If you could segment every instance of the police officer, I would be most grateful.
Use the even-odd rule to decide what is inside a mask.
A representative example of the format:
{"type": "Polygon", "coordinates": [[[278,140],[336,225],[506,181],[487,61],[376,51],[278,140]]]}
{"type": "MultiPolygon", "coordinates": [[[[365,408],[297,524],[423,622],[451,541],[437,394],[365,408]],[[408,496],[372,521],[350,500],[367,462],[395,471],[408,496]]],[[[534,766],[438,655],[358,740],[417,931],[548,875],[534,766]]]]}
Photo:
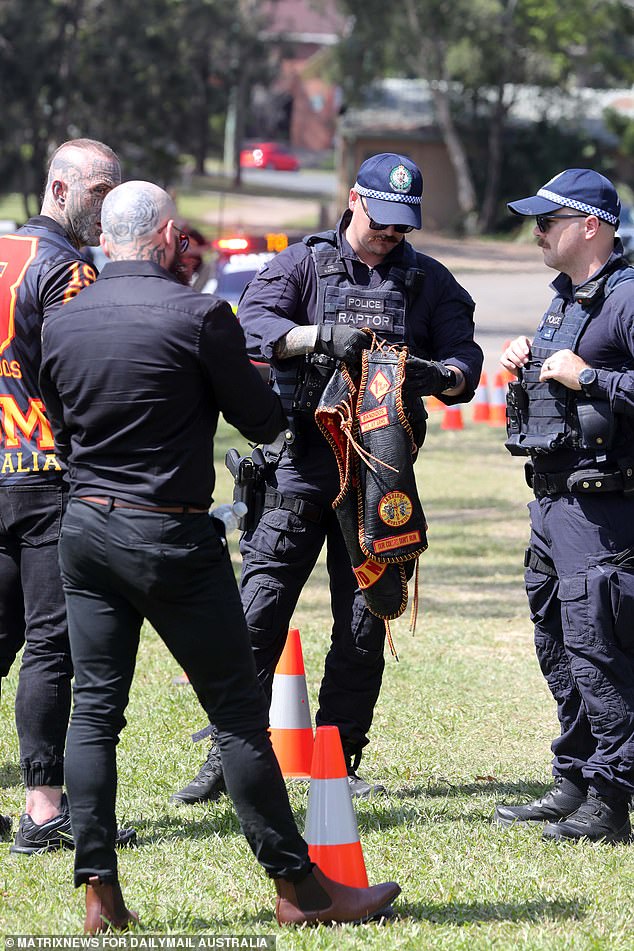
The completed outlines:
{"type": "Polygon", "coordinates": [[[21,772],[26,789],[26,804],[11,851],[27,855],[73,844],[67,801],[62,793],[64,748],[70,710],[72,669],[63,595],[57,559],[58,534],[67,494],[63,465],[55,455],[53,437],[44,411],[38,382],[41,326],[46,319],[97,278],[93,266],[77,251],[81,246],[98,244],[102,203],[106,194],[122,179],[117,155],[102,142],[79,138],[62,144],[51,157],[40,214],[28,220],[15,234],[0,237],[0,356],[0,401],[2,408],[3,449],[0,461],[0,678],[6,675],[26,638],[16,697],[16,722],[19,739],[21,772]]]}
{"type": "MultiPolygon", "coordinates": [[[[421,226],[422,174],[407,156],[382,152],[362,163],[346,209],[335,230],[311,235],[282,252],[262,268],[243,295],[237,311],[252,359],[271,362],[275,387],[281,396],[288,419],[286,437],[264,450],[269,463],[265,511],[256,529],[242,538],[241,594],[261,683],[270,699],[274,671],[282,650],[293,611],[325,540],[334,624],[319,697],[316,724],[337,724],[342,738],[352,796],[368,796],[385,788],[368,784],[357,772],[380,689],[384,664],[385,623],[369,613],[356,582],[332,503],[339,491],[338,471],[331,450],[314,422],[314,410],[338,359],[354,364],[370,341],[364,327],[376,332],[381,339],[409,346],[410,410],[422,409],[420,395],[437,395],[448,405],[471,399],[479,379],[483,353],[474,341],[473,300],[441,263],[414,249],[404,236],[421,226]]],[[[183,803],[216,798],[222,788],[222,769],[215,743],[198,777],[172,798],[183,803]]]]}
{"type": "Polygon", "coordinates": [[[359,920],[378,912],[401,891],[394,882],[357,889],[330,880],[312,863],[293,819],[284,784],[268,735],[268,709],[258,682],[235,579],[222,529],[208,514],[214,486],[213,441],[220,412],[250,440],[272,439],[285,422],[279,401],[247,358],[242,331],[227,303],[179,284],[172,276],[188,241],[175,223],[175,205],[167,193],[150,182],[128,182],[113,190],[104,203],[102,247],[111,259],[96,282],[44,327],[41,383],[60,455],[68,464],[71,497],[63,520],[60,555],[75,676],[73,714],[68,734],[66,772],[75,840],[75,884],[86,884],[86,933],[126,927],[136,916],[126,908],[118,880],[114,841],[114,809],[116,793],[116,747],[129,695],[143,618],[147,617],[181,665],[190,672],[192,685],[207,714],[217,722],[227,782],[244,833],[260,863],[277,883],[277,922],[287,924],[359,920]]]}
{"type": "Polygon", "coordinates": [[[622,244],[614,235],[619,223],[620,201],[612,183],[594,170],[565,169],[531,197],[508,204],[514,214],[536,217],[535,235],[546,265],[560,272],[552,284],[555,296],[532,341],[521,335],[506,348],[501,363],[519,379],[509,387],[508,448],[513,454],[530,456],[526,473],[536,498],[529,505],[531,524],[530,546],[526,554],[526,585],[539,663],[558,708],[561,733],[552,743],[554,786],[544,797],[525,805],[496,807],[495,820],[504,826],[519,822],[546,822],[543,834],[546,839],[626,841],[630,835],[628,805],[634,786],[634,270],[624,258],[622,244]]]}

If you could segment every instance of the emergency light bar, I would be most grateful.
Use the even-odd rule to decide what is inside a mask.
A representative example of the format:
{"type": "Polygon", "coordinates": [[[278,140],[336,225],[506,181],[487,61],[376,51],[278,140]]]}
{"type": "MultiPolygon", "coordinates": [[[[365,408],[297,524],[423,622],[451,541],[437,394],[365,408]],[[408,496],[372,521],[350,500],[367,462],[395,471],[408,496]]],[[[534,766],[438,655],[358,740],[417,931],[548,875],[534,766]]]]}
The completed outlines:
{"type": "Polygon", "coordinates": [[[288,235],[284,233],[267,233],[266,235],[250,237],[242,236],[219,238],[214,243],[214,249],[226,255],[260,251],[277,252],[285,249],[288,245],[288,235]]]}

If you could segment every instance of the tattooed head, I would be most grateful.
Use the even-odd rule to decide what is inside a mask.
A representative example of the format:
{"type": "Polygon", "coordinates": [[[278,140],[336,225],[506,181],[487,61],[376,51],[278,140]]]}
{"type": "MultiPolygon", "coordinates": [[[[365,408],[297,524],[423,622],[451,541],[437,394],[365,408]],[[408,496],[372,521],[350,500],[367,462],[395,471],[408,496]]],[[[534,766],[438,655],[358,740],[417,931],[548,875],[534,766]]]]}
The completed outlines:
{"type": "Polygon", "coordinates": [[[153,183],[142,181],[129,181],[115,188],[105,199],[102,211],[103,245],[111,260],[150,260],[178,275],[179,254],[178,249],[178,230],[175,225],[176,207],[169,194],[153,183]]]}
{"type": "Polygon", "coordinates": [[[75,139],[64,143],[54,152],[49,164],[48,175],[41,213],[52,217],[65,228],[72,243],[78,248],[84,245],[98,245],[101,232],[101,209],[105,196],[121,182],[121,168],[117,156],[109,147],[98,141],[89,139],[75,139]]]}

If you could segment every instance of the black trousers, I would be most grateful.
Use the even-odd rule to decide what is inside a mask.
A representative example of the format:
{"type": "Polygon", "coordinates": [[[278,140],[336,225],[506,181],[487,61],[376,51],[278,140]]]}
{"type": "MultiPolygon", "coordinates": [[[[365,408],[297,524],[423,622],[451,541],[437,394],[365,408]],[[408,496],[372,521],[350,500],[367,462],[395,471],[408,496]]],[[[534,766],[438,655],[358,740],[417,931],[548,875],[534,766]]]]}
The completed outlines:
{"type": "Polygon", "coordinates": [[[63,592],[59,570],[57,549],[62,517],[66,502],[66,492],[60,483],[4,487],[0,492],[0,677],[7,675],[21,646],[26,640],[16,696],[16,723],[20,746],[20,762],[23,780],[27,787],[43,785],[61,786],[64,780],[63,767],[64,749],[70,711],[72,669],[63,592]]]}
{"type": "Polygon", "coordinates": [[[554,774],[587,783],[600,794],[612,795],[616,792],[629,796],[634,792],[634,499],[626,499],[619,492],[582,495],[566,494],[532,501],[529,505],[531,520],[531,548],[541,562],[527,568],[525,577],[539,665],[557,704],[561,733],[552,743],[554,774]]]}
{"type": "Polygon", "coordinates": [[[311,869],[307,847],[294,822],[285,787],[267,732],[268,708],[258,681],[237,587],[226,546],[207,514],[172,515],[113,508],[71,500],[63,523],[60,554],[75,675],[73,712],[67,740],[66,777],[75,843],[75,884],[83,884],[94,874],[106,882],[116,878],[115,830],[116,748],[129,695],[143,619],[147,617],[179,664],[188,671],[194,690],[209,717],[217,726],[227,785],[243,831],[255,855],[271,877],[301,878],[311,869]]]}
{"type": "Polygon", "coordinates": [[[333,622],[331,643],[326,658],[316,717],[317,725],[338,725],[344,747],[350,753],[359,752],[369,742],[367,737],[381,686],[384,667],[385,623],[370,613],[357,583],[336,514],[328,504],[321,522],[316,523],[279,507],[264,513],[253,534],[243,536],[241,544],[242,562],[241,594],[259,678],[270,701],[274,671],[284,646],[291,618],[302,590],[307,583],[324,543],[327,547],[326,565],[329,576],[333,622]]]}

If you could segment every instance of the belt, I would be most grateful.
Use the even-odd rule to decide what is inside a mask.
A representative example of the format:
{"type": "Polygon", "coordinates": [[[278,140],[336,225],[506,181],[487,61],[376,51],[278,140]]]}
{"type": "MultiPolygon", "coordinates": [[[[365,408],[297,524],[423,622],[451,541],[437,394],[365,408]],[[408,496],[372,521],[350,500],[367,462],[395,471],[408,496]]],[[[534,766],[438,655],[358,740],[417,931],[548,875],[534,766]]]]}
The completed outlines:
{"type": "Polygon", "coordinates": [[[570,472],[550,473],[537,473],[533,471],[530,475],[530,484],[536,496],[553,495],[572,492],[582,494],[604,492],[625,492],[629,494],[631,490],[632,468],[622,471],[602,472],[598,470],[578,470],[570,472]]]}
{"type": "Polygon", "coordinates": [[[293,496],[283,495],[275,490],[268,488],[265,495],[264,512],[278,508],[290,511],[307,520],[316,523],[321,523],[323,516],[323,510],[321,506],[298,497],[293,496]]]}
{"type": "Polygon", "coordinates": [[[128,502],[118,499],[109,497],[77,496],[76,499],[80,501],[94,503],[100,505],[106,506],[110,509],[115,508],[171,514],[196,513],[208,513],[208,508],[202,508],[188,505],[170,506],[160,506],[142,505],[128,502]]]}

